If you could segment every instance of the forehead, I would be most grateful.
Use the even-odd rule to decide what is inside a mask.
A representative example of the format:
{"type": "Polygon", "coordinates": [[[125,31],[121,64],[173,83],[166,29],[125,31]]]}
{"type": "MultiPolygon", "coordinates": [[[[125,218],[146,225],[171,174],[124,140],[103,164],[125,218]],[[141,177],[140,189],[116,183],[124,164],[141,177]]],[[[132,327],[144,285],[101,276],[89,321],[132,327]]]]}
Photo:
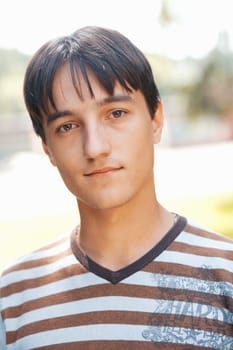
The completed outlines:
{"type": "MultiPolygon", "coordinates": [[[[52,87],[53,97],[56,98],[56,95],[63,95],[67,92],[73,91],[74,89],[79,96],[81,98],[84,94],[91,93],[88,84],[81,71],[78,67],[74,70],[72,72],[68,62],[60,67],[59,68],[56,73],[53,82],[52,87]]],[[[91,81],[93,85],[97,85],[97,80],[93,73],[88,71],[88,81],[91,81]]]]}
{"type": "Polygon", "coordinates": [[[105,96],[112,96],[117,93],[126,94],[133,90],[129,88],[128,90],[121,86],[119,82],[112,83],[112,89],[107,90],[97,78],[91,69],[87,68],[86,71],[86,75],[77,67],[72,71],[68,63],[66,63],[59,68],[56,73],[53,81],[52,88],[52,95],[56,106],[59,101],[64,100],[68,100],[72,97],[78,98],[82,101],[88,99],[92,99],[97,100],[105,96]]]}

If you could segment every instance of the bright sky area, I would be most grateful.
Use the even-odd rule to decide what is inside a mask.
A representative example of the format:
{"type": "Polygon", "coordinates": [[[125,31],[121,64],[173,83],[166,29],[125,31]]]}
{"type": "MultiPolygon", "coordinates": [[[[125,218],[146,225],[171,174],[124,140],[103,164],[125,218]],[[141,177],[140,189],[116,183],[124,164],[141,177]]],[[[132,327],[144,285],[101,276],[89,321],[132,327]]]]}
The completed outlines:
{"type": "Polygon", "coordinates": [[[158,21],[162,0],[119,0],[115,1],[103,0],[67,0],[63,1],[53,0],[8,0],[1,3],[0,38],[0,47],[11,48],[16,48],[23,52],[31,54],[36,50],[46,41],[54,37],[69,34],[80,27],[88,25],[97,25],[119,30],[128,37],[145,52],[164,53],[175,58],[182,58],[186,56],[200,57],[205,54],[215,46],[219,32],[225,31],[229,33],[230,44],[233,48],[232,0],[167,0],[168,5],[175,20],[171,25],[165,28],[161,27],[158,21]]]}

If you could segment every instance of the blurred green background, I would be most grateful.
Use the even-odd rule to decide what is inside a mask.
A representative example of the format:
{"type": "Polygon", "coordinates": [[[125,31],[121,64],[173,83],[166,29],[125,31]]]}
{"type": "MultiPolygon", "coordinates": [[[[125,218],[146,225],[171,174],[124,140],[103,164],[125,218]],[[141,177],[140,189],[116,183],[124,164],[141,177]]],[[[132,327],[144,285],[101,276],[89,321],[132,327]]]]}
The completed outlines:
{"type": "MultiPolygon", "coordinates": [[[[24,219],[4,220],[0,223],[1,239],[1,260],[0,269],[18,257],[37,249],[45,244],[57,239],[64,234],[69,234],[73,228],[79,221],[78,213],[74,210],[72,211],[64,211],[63,213],[46,215],[24,219]]],[[[194,221],[233,239],[233,193],[228,193],[224,194],[208,196],[194,197],[186,199],[168,200],[162,202],[165,206],[171,210],[188,217],[194,221]]]]}
{"type": "MultiPolygon", "coordinates": [[[[129,18],[127,10],[128,3],[122,3],[124,12],[119,4],[113,19],[112,10],[108,9],[104,0],[98,1],[99,16],[92,17],[88,5],[80,1],[67,0],[66,6],[62,2],[52,7],[53,1],[46,3],[47,11],[43,13],[45,31],[41,32],[41,25],[30,26],[32,44],[40,37],[42,42],[61,34],[61,24],[69,28],[68,33],[83,25],[99,25],[116,28],[134,40],[147,56],[152,66],[155,77],[164,104],[165,120],[163,139],[155,154],[155,171],[156,185],[160,202],[170,210],[181,214],[198,223],[233,239],[233,52],[232,47],[233,37],[230,13],[225,0],[207,1],[199,6],[195,0],[185,1],[151,0],[146,4],[139,1],[134,7],[134,15],[129,18]],[[82,18],[72,20],[73,5],[80,7],[82,18]],[[138,22],[142,41],[133,36],[138,29],[138,22]],[[212,38],[212,42],[203,44],[202,37],[212,38]],[[101,19],[102,7],[107,11],[108,15],[101,19]],[[146,45],[149,37],[152,46],[146,45]],[[153,15],[153,21],[148,18],[153,15]]],[[[11,44],[10,23],[2,21],[4,28],[0,28],[7,45],[3,44],[3,36],[0,39],[0,116],[1,120],[0,139],[0,269],[8,263],[71,230],[79,221],[75,200],[68,194],[57,173],[42,153],[39,139],[34,135],[31,124],[23,103],[22,89],[24,73],[31,56],[22,46],[11,44]]],[[[35,10],[29,1],[24,0],[19,3],[30,21],[30,13],[34,14],[35,10]]],[[[27,21],[21,21],[18,31],[26,42],[31,41],[23,31],[28,32],[27,21]]],[[[7,10],[12,16],[12,10],[5,5],[2,9],[5,18],[9,18],[7,10]]],[[[37,19],[34,15],[32,21],[41,21],[39,14],[37,19]]],[[[37,4],[38,15],[42,7],[37,4]]],[[[15,23],[19,20],[16,16],[15,23]]]]}

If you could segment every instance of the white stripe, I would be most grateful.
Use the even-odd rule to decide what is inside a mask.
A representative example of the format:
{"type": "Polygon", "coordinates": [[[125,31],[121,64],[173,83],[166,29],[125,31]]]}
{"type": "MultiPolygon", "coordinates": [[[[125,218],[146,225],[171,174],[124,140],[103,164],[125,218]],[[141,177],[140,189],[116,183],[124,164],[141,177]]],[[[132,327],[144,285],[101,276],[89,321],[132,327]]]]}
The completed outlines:
{"type": "Polygon", "coordinates": [[[24,349],[34,349],[39,347],[74,342],[102,340],[103,341],[146,341],[163,343],[166,336],[166,342],[182,344],[197,345],[209,348],[213,348],[213,343],[220,350],[228,350],[232,349],[233,338],[216,333],[186,328],[170,327],[150,327],[150,330],[146,330],[144,325],[107,324],[103,325],[96,325],[73,327],[63,329],[47,331],[27,336],[18,340],[15,344],[8,346],[8,350],[14,350],[15,348],[24,349]]]}
{"type": "Polygon", "coordinates": [[[59,344],[73,342],[99,340],[113,340],[136,341],[148,341],[142,337],[142,332],[145,327],[144,325],[140,325],[110,324],[105,324],[103,325],[89,325],[85,326],[73,327],[63,329],[47,331],[32,335],[27,336],[18,340],[15,345],[10,345],[8,350],[19,349],[33,349],[42,346],[46,346],[55,344],[59,344]]]}
{"type": "Polygon", "coordinates": [[[50,318],[62,317],[72,315],[76,315],[84,313],[92,312],[107,311],[122,311],[129,312],[127,311],[144,312],[152,312],[156,305],[155,300],[151,299],[147,299],[124,297],[99,297],[81,300],[73,302],[50,306],[32,311],[26,313],[19,318],[10,319],[6,319],[5,322],[7,330],[12,331],[16,330],[19,327],[38,321],[50,318]]]}
{"type": "Polygon", "coordinates": [[[188,223],[189,225],[202,230],[207,231],[211,233],[217,234],[215,233],[217,232],[211,229],[209,228],[211,227],[204,226],[198,222],[194,222],[193,220],[188,219],[188,223]]]}
{"type": "MultiPolygon", "coordinates": [[[[187,290],[211,294],[216,295],[222,295],[226,296],[233,297],[233,284],[226,282],[222,281],[218,282],[214,281],[202,280],[201,279],[182,276],[170,275],[162,274],[150,273],[150,278],[144,278],[144,276],[146,277],[145,272],[139,272],[124,280],[124,283],[135,285],[142,285],[154,287],[164,288],[168,288],[180,290],[182,289],[187,290]]],[[[149,272],[147,276],[149,277],[149,272]]]]}
{"type": "Polygon", "coordinates": [[[17,271],[12,272],[1,277],[1,287],[4,287],[12,283],[22,282],[22,277],[23,275],[23,280],[33,279],[46,276],[59,270],[62,268],[64,268],[73,264],[77,264],[77,259],[71,254],[67,256],[52,263],[29,269],[25,269],[17,271]]]}
{"type": "Polygon", "coordinates": [[[60,293],[82,288],[96,285],[97,286],[101,284],[105,283],[109,284],[111,282],[107,282],[101,278],[89,272],[87,272],[84,277],[82,274],[64,279],[35,288],[27,289],[24,291],[13,294],[7,297],[1,299],[2,305],[4,305],[4,309],[10,307],[18,306],[26,302],[32,301],[38,299],[60,293]]]}
{"type": "Polygon", "coordinates": [[[143,335],[145,339],[150,340],[155,343],[160,343],[167,342],[171,343],[180,344],[192,345],[200,347],[207,348],[222,350],[232,350],[233,338],[225,335],[221,333],[217,333],[210,331],[192,328],[167,327],[162,327],[152,326],[143,331],[143,335]]]}
{"type": "MultiPolygon", "coordinates": [[[[174,251],[164,251],[154,260],[156,261],[168,263],[176,263],[186,265],[192,267],[204,268],[213,269],[224,269],[228,271],[233,272],[233,264],[231,260],[229,260],[217,257],[209,257],[185,253],[174,251]]],[[[53,263],[30,269],[22,270],[13,272],[2,277],[1,280],[2,288],[12,283],[22,281],[22,275],[25,280],[35,278],[42,277],[57,271],[61,268],[77,263],[77,260],[72,254],[68,256],[53,263]]]]}
{"type": "Polygon", "coordinates": [[[100,297],[87,299],[61,304],[45,307],[28,312],[19,317],[15,318],[6,319],[5,324],[8,331],[14,331],[21,327],[38,321],[60,317],[75,315],[92,312],[109,311],[136,312],[141,312],[165,314],[174,314],[197,317],[202,317],[230,324],[233,322],[233,313],[225,309],[202,304],[183,301],[179,301],[155,299],[148,299],[128,297],[110,297],[100,297]]]}
{"type": "Polygon", "coordinates": [[[220,241],[204,237],[198,236],[197,235],[185,232],[182,232],[181,234],[177,236],[176,241],[175,239],[176,242],[185,243],[189,245],[195,245],[193,246],[212,248],[222,250],[233,251],[233,244],[228,242],[220,241]]]}
{"type": "Polygon", "coordinates": [[[200,268],[213,269],[223,269],[230,272],[233,272],[233,265],[232,260],[225,259],[217,257],[210,257],[192,254],[188,253],[184,253],[175,251],[165,251],[159,255],[155,260],[160,262],[171,263],[180,264],[192,267],[200,268]]]}
{"type": "MultiPolygon", "coordinates": [[[[68,249],[70,248],[70,241],[68,238],[67,240],[62,242],[55,246],[51,248],[43,249],[39,251],[37,251],[21,259],[21,263],[22,261],[23,263],[29,261],[39,260],[39,259],[51,257],[63,252],[64,250],[64,252],[68,249]]],[[[20,260],[16,261],[19,262],[20,262],[20,260]]]]}
{"type": "MultiPolygon", "coordinates": [[[[122,283],[123,284],[137,285],[153,287],[168,288],[190,290],[217,295],[233,296],[233,284],[226,282],[219,282],[203,280],[197,278],[153,273],[140,271],[125,279],[122,283]]],[[[23,304],[24,302],[33,300],[44,297],[64,292],[78,288],[79,289],[85,287],[104,284],[111,284],[102,278],[97,276],[89,272],[88,273],[71,277],[38,287],[30,289],[17,293],[11,295],[2,299],[2,304],[4,308],[17,306],[23,304]]]]}
{"type": "Polygon", "coordinates": [[[233,297],[233,284],[228,282],[220,281],[221,282],[204,280],[196,278],[181,276],[171,275],[165,274],[147,273],[143,272],[139,272],[124,280],[124,283],[135,285],[142,285],[154,287],[164,288],[168,288],[180,290],[187,290],[211,294],[216,295],[221,295],[233,297]]]}
{"type": "Polygon", "coordinates": [[[39,250],[41,251],[36,251],[27,255],[17,259],[17,260],[10,264],[5,267],[4,270],[17,266],[19,264],[31,261],[39,260],[40,259],[54,256],[62,252],[67,250],[70,246],[70,240],[68,236],[66,240],[60,243],[56,246],[51,248],[46,248],[39,250]]]}

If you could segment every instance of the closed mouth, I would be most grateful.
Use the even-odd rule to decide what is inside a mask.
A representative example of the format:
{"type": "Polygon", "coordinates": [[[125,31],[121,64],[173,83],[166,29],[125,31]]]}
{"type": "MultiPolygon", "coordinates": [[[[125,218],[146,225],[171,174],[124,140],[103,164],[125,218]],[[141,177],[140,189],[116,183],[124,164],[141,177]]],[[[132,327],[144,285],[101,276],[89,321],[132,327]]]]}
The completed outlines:
{"type": "Polygon", "coordinates": [[[88,176],[98,175],[105,174],[120,170],[123,168],[121,167],[117,168],[111,167],[104,167],[106,168],[97,169],[92,171],[85,174],[83,175],[88,176]]]}

